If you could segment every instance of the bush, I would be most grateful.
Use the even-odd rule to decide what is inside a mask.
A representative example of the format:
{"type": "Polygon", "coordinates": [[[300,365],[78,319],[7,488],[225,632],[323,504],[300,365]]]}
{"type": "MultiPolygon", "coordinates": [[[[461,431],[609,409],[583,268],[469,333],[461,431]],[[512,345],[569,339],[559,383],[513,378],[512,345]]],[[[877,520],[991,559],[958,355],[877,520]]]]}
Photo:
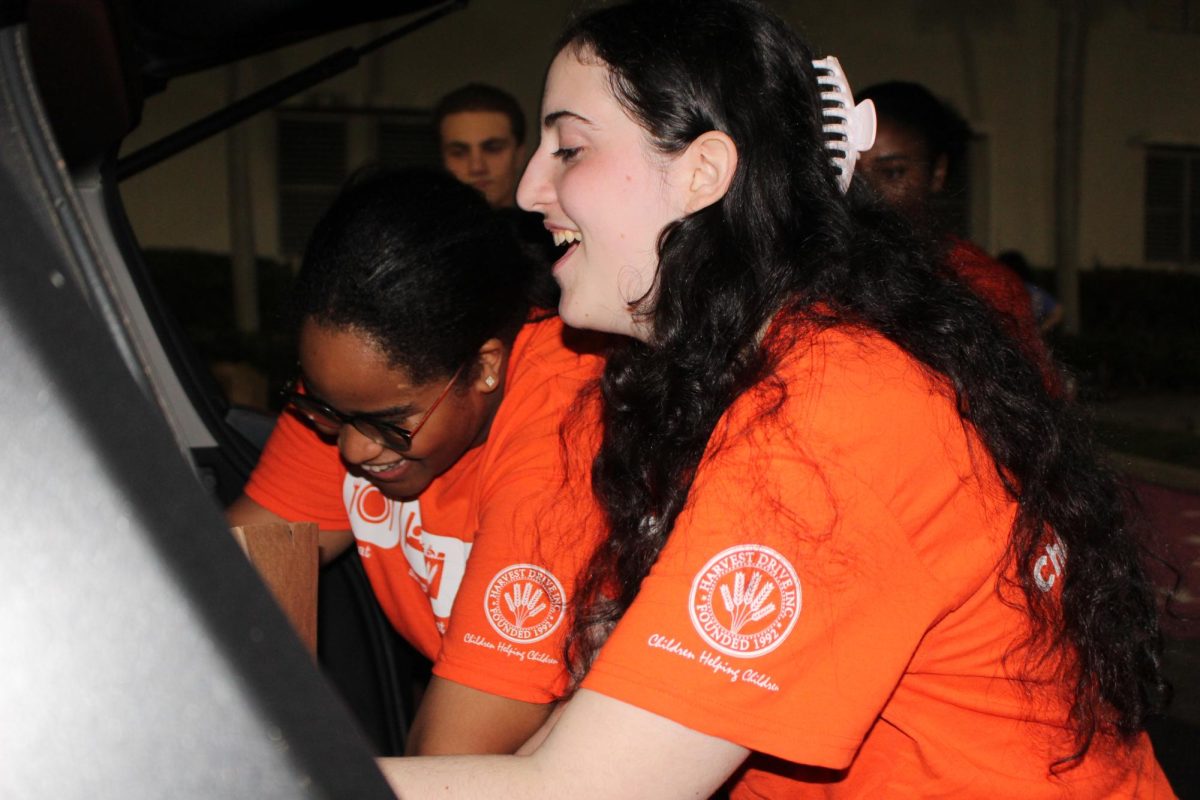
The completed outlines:
{"type": "MultiPolygon", "coordinates": [[[[1057,357],[1075,374],[1082,398],[1090,399],[1126,393],[1156,391],[1179,392],[1200,390],[1200,274],[1124,268],[1102,268],[1081,273],[1082,334],[1073,338],[1054,332],[1049,342],[1057,357]]],[[[267,375],[270,397],[275,397],[283,384],[294,376],[296,356],[284,308],[293,273],[287,265],[266,259],[258,260],[261,331],[252,337],[239,334],[234,327],[232,300],[231,262],[229,256],[185,250],[148,250],[144,257],[159,291],[205,362],[248,362],[267,375]]],[[[1048,270],[1034,271],[1035,281],[1053,292],[1054,274],[1048,270]]]]}
{"type": "MultiPolygon", "coordinates": [[[[1083,394],[1105,396],[1123,393],[1157,391],[1173,392],[1194,391],[1200,388],[1200,274],[1133,269],[1104,268],[1081,273],[1081,335],[1073,337],[1055,333],[1050,342],[1057,356],[1076,374],[1083,394]]],[[[1049,273],[1038,273],[1038,283],[1048,282],[1049,273]]]]}

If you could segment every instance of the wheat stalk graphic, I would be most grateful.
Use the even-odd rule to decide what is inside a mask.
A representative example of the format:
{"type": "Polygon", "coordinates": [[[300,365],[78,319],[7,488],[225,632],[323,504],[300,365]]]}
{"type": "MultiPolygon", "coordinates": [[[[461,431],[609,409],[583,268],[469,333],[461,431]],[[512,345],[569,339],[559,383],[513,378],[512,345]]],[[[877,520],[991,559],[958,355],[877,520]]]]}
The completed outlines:
{"type": "Polygon", "coordinates": [[[526,621],[546,608],[548,604],[541,602],[544,592],[531,583],[515,584],[511,591],[504,595],[505,603],[513,615],[515,627],[523,628],[526,621]]]}
{"type": "Polygon", "coordinates": [[[739,572],[734,575],[733,590],[726,583],[721,586],[720,591],[726,610],[731,614],[730,632],[737,635],[743,626],[749,622],[757,622],[775,611],[776,607],[774,603],[764,604],[775,588],[772,582],[760,588],[762,581],[762,573],[755,572],[747,584],[745,572],[739,572]]]}

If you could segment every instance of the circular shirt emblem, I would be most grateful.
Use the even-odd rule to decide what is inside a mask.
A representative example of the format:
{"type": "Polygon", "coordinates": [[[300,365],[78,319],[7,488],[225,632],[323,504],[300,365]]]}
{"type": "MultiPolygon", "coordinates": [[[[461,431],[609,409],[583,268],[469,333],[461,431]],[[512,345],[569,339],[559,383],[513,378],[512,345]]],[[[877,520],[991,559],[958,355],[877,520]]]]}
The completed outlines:
{"type": "Polygon", "coordinates": [[[368,484],[363,490],[358,493],[355,499],[355,509],[359,517],[369,523],[382,523],[388,521],[393,509],[390,501],[373,485],[368,484]]]}
{"type": "Polygon", "coordinates": [[[801,606],[801,588],[797,573],[787,559],[774,549],[760,545],[747,544],[731,547],[717,554],[700,570],[693,581],[689,598],[689,614],[698,633],[712,647],[727,655],[744,658],[759,657],[774,650],[789,634],[797,621],[801,606]]]}
{"type": "Polygon", "coordinates": [[[496,632],[512,642],[526,644],[544,639],[556,629],[563,617],[563,587],[556,577],[540,567],[530,564],[514,564],[498,572],[490,581],[484,597],[484,608],[487,619],[496,632]]]}

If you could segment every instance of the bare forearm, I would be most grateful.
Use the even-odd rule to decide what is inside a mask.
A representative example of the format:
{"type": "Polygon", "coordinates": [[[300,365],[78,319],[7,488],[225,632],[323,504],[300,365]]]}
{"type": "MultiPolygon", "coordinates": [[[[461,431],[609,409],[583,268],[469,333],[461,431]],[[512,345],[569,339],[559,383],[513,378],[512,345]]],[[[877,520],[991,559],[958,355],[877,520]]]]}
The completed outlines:
{"type": "Polygon", "coordinates": [[[587,800],[619,797],[634,800],[679,800],[709,797],[747,756],[745,748],[688,729],[662,717],[584,690],[572,698],[543,741],[530,755],[381,759],[379,764],[397,795],[408,800],[431,798],[477,798],[518,797],[524,800],[569,798],[587,800]]]}
{"type": "Polygon", "coordinates": [[[553,709],[553,704],[523,702],[477,690],[435,675],[430,681],[411,729],[405,755],[510,754],[536,733],[553,709]]]}
{"type": "Polygon", "coordinates": [[[377,762],[397,796],[403,800],[429,798],[449,798],[490,800],[501,792],[528,800],[541,797],[564,796],[555,794],[540,779],[540,772],[530,757],[499,755],[478,755],[474,756],[455,756],[384,758],[377,762]]]}
{"type": "Polygon", "coordinates": [[[537,750],[550,734],[566,707],[565,703],[560,702],[546,718],[541,727],[528,738],[515,752],[519,755],[529,755],[537,750]]]}

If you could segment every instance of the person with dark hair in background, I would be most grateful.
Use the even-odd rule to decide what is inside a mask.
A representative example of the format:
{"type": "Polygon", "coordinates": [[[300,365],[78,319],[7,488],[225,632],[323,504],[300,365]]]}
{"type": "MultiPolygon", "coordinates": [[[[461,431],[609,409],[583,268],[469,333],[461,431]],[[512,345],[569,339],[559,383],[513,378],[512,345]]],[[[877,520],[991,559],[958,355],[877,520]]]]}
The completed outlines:
{"type": "Polygon", "coordinates": [[[598,359],[564,347],[562,322],[551,312],[558,290],[522,253],[510,231],[477,192],[439,171],[376,172],[349,183],[314,230],[292,293],[299,330],[299,379],[242,496],[228,510],[232,525],[294,520],[319,522],[324,562],[354,543],[384,613],[399,633],[435,664],[407,743],[411,753],[510,752],[537,729],[566,685],[559,661],[564,610],[560,578],[578,569],[579,520],[591,505],[586,500],[560,504],[557,489],[564,481],[560,423],[581,387],[598,372],[598,359]]]}
{"type": "Polygon", "coordinates": [[[858,173],[889,204],[925,231],[943,239],[946,261],[968,286],[1011,320],[1012,331],[1048,366],[1049,362],[1032,315],[1029,296],[1024,284],[1011,270],[991,258],[981,248],[957,236],[945,233],[945,222],[938,213],[937,202],[947,187],[949,176],[962,169],[971,132],[967,123],[955,110],[918,83],[895,81],[872,85],[856,93],[856,99],[873,101],[878,121],[875,145],[862,156],[858,173]]]}
{"type": "Polygon", "coordinates": [[[515,190],[525,159],[526,121],[519,104],[511,94],[491,85],[473,82],[447,94],[434,107],[433,124],[437,133],[443,166],[460,181],[479,190],[490,204],[508,221],[531,257],[548,265],[554,258],[554,246],[537,215],[525,212],[515,206],[515,190]]]}
{"type": "Polygon", "coordinates": [[[1170,797],[1142,725],[1165,701],[1155,600],[1114,477],[1100,462],[1089,434],[991,309],[947,270],[938,253],[851,176],[856,153],[871,146],[870,107],[855,107],[836,59],[817,57],[784,22],[751,0],[642,0],[605,8],[576,20],[561,40],[544,85],[542,138],[517,190],[520,205],[540,212],[566,250],[554,267],[566,323],[621,335],[600,378],[601,441],[590,477],[605,515],[605,538],[576,586],[569,660],[576,691],[518,756],[380,760],[381,768],[402,797],[671,798],[707,797],[729,780],[734,797],[1170,797]]]}

